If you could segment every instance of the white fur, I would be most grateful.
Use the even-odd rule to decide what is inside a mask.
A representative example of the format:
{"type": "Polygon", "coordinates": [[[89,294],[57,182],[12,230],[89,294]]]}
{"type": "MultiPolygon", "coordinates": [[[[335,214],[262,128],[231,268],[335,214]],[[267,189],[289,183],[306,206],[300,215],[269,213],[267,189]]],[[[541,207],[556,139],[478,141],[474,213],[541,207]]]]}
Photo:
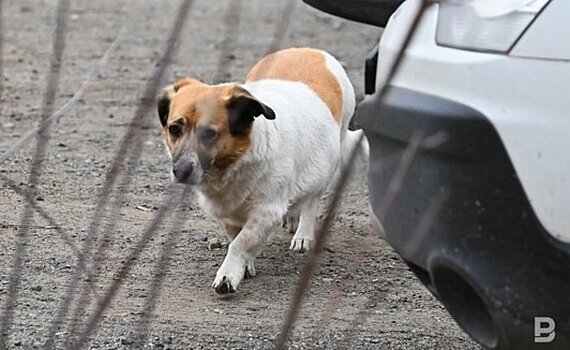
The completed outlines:
{"type": "Polygon", "coordinates": [[[330,182],[325,195],[327,197],[333,193],[337,187],[340,176],[340,171],[348,162],[351,154],[355,147],[360,147],[356,152],[356,160],[354,164],[357,168],[353,170],[353,174],[360,173],[366,173],[367,171],[369,148],[368,142],[364,136],[362,130],[356,131],[349,131],[348,127],[354,113],[356,104],[354,89],[342,65],[331,55],[324,51],[320,51],[326,57],[326,67],[336,76],[341,88],[343,95],[343,106],[341,128],[341,160],[330,182]]]}
{"type": "Polygon", "coordinates": [[[344,142],[345,136],[348,130],[348,126],[355,110],[356,102],[354,89],[342,65],[330,54],[324,51],[319,51],[326,57],[326,66],[336,77],[342,91],[343,97],[343,104],[341,128],[341,142],[344,142]]]}
{"type": "Polygon", "coordinates": [[[338,170],[341,163],[344,140],[355,105],[353,88],[340,64],[327,53],[327,66],[336,75],[343,92],[343,113],[340,125],[333,117],[328,107],[316,93],[303,83],[277,80],[263,80],[241,85],[251,94],[275,111],[276,119],[268,120],[259,115],[253,123],[251,148],[214,183],[209,182],[207,186],[214,186],[221,195],[215,199],[205,194],[205,188],[198,184],[199,203],[204,210],[224,223],[244,227],[229,246],[228,253],[216,276],[213,287],[219,293],[226,293],[235,290],[243,278],[246,270],[250,276],[255,274],[254,260],[278,224],[286,214],[295,216],[300,215],[299,225],[289,247],[297,251],[309,250],[312,246],[318,210],[318,200],[324,194],[338,170]],[[244,203],[253,203],[247,216],[243,215],[244,203]]]}

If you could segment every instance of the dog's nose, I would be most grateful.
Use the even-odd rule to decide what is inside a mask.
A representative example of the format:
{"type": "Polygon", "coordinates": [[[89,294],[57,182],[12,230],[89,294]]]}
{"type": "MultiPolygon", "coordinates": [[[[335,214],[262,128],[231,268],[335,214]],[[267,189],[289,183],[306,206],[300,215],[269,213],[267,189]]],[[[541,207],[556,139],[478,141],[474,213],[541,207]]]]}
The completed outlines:
{"type": "Polygon", "coordinates": [[[174,176],[178,182],[182,183],[186,183],[188,180],[193,171],[194,167],[193,163],[192,162],[181,159],[174,163],[173,168],[173,172],[174,176]]]}

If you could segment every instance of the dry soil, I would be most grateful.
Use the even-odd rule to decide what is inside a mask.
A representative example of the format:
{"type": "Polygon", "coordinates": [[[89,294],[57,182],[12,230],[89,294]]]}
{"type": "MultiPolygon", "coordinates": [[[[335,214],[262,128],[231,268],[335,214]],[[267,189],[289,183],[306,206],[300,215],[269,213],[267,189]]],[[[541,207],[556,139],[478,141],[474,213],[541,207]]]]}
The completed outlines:
{"type": "MultiPolygon", "coordinates": [[[[39,186],[32,189],[36,202],[60,223],[68,240],[77,246],[82,246],[107,171],[166,41],[179,1],[91,0],[72,1],[60,84],[55,107],[61,106],[74,92],[124,25],[125,35],[100,78],[73,110],[52,128],[39,186]]],[[[256,262],[258,276],[243,283],[235,296],[221,299],[209,288],[228,245],[209,251],[207,240],[215,237],[227,243],[218,226],[190,201],[182,208],[186,222],[174,230],[180,234],[149,327],[141,327],[141,318],[162,248],[172,233],[172,219],[166,222],[151,241],[110,307],[91,341],[91,349],[270,349],[277,335],[305,258],[288,250],[290,235],[280,229],[256,262]]],[[[458,327],[442,307],[415,278],[395,252],[371,229],[364,176],[360,176],[346,197],[332,229],[332,234],[290,342],[291,349],[479,349],[458,327]]],[[[251,65],[267,51],[286,6],[286,1],[242,0],[238,28],[227,30],[229,1],[196,0],[164,82],[189,74],[211,82],[216,72],[220,55],[224,54],[225,79],[240,80],[251,65]],[[224,43],[227,32],[233,37],[224,43]]],[[[4,0],[3,92],[0,116],[0,153],[37,123],[46,85],[56,12],[56,0],[4,0]]],[[[76,255],[61,236],[36,214],[27,243],[15,316],[8,343],[10,348],[32,349],[42,347],[76,265],[76,255]]],[[[114,191],[122,194],[119,226],[112,232],[93,282],[99,294],[103,294],[113,276],[157,210],[169,181],[169,161],[161,143],[158,119],[153,115],[140,127],[144,140],[141,160],[131,165],[133,176],[131,183],[114,191]]],[[[326,49],[344,63],[360,97],[363,94],[363,59],[380,37],[381,29],[343,20],[318,12],[297,0],[291,22],[281,47],[310,46],[326,49]]],[[[0,182],[0,305],[4,309],[24,201],[0,182]]],[[[26,187],[33,144],[0,166],[0,174],[26,187]]],[[[68,318],[56,334],[56,345],[61,348],[74,329],[81,329],[87,316],[82,313],[75,322],[68,318]]],[[[89,312],[95,304],[90,296],[89,312]]],[[[77,293],[71,311],[76,307],[77,293]]]]}

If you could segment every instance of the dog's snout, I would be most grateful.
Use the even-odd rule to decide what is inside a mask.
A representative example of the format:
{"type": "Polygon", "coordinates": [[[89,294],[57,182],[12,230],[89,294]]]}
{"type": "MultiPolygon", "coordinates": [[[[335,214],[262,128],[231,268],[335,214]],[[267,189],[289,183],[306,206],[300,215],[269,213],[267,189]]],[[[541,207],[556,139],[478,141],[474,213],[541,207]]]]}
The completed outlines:
{"type": "Polygon", "coordinates": [[[173,166],[173,174],[177,181],[181,183],[186,183],[189,179],[194,169],[194,165],[191,161],[183,160],[185,159],[181,159],[177,161],[176,161],[173,166]]]}

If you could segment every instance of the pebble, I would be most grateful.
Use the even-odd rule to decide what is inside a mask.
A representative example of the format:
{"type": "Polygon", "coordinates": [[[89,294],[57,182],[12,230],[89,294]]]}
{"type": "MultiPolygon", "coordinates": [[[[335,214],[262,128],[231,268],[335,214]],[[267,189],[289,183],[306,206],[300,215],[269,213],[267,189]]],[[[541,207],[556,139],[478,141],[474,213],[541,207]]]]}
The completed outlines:
{"type": "Polygon", "coordinates": [[[345,22],[341,20],[336,20],[338,21],[333,22],[333,29],[337,30],[337,31],[343,28],[345,23],[345,22]]]}
{"type": "Polygon", "coordinates": [[[216,238],[211,238],[213,239],[208,240],[208,249],[211,250],[216,249],[220,249],[222,246],[222,244],[220,240],[216,238]]]}

